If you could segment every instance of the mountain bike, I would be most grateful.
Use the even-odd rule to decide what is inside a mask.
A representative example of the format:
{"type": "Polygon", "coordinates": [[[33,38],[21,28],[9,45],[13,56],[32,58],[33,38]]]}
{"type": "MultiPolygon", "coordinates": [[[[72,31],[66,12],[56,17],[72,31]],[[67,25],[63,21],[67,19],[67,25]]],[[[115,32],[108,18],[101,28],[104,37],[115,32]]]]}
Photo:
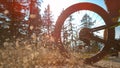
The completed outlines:
{"type": "MultiPolygon", "coordinates": [[[[91,15],[91,17],[93,16],[93,18],[95,18],[97,17],[94,17],[95,16],[90,14],[92,13],[89,13],[85,12],[88,11],[96,14],[103,20],[104,24],[100,25],[97,23],[101,23],[99,21],[95,22],[99,25],[92,27],[94,28],[78,28],[78,30],[77,30],[79,34],[78,33],[79,39],[80,40],[82,41],[86,44],[84,45],[89,45],[87,46],[91,45],[90,41],[93,40],[97,41],[98,42],[102,43],[102,45],[103,45],[101,49],[99,49],[96,53],[92,54],[89,54],[89,57],[84,56],[82,57],[86,57],[84,59],[84,63],[88,64],[92,64],[97,62],[102,59],[109,54],[110,54],[110,51],[115,50],[113,51],[117,50],[116,47],[117,49],[119,44],[115,42],[115,27],[116,27],[120,24],[117,22],[112,21],[112,18],[110,14],[108,13],[110,12],[108,12],[101,7],[95,4],[86,2],[82,2],[84,3],[78,3],[71,6],[66,9],[61,13],[56,22],[54,32],[54,36],[53,34],[56,43],[57,43],[58,48],[59,46],[60,51],[64,56],[69,58],[69,56],[64,54],[68,53],[70,52],[66,49],[64,44],[63,43],[63,35],[64,31],[63,33],[62,29],[66,21],[67,18],[68,20],[68,17],[74,13],[76,13],[78,11],[84,11],[78,14],[83,14],[83,12],[84,12],[91,15]],[[95,34],[99,31],[100,31],[103,30],[102,32],[103,34],[101,39],[101,36],[97,37],[99,36],[96,36],[100,34],[95,34]]],[[[72,43],[72,47],[74,46],[72,43]]],[[[68,39],[70,37],[69,35],[68,39]]]]}

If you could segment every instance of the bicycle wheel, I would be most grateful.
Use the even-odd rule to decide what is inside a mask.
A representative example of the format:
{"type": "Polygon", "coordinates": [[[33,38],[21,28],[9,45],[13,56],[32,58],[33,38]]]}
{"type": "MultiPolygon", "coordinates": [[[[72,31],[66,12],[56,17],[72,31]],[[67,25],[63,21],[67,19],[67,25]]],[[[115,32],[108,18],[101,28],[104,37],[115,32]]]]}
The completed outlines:
{"type": "MultiPolygon", "coordinates": [[[[62,29],[64,25],[66,19],[72,14],[78,11],[83,11],[83,12],[88,11],[93,12],[97,14],[99,15],[97,16],[99,16],[103,19],[104,23],[104,25],[108,26],[112,24],[112,23],[111,19],[109,15],[104,9],[97,5],[90,3],[84,2],[86,3],[78,3],[71,6],[64,10],[58,18],[55,25],[54,34],[55,42],[60,45],[58,45],[58,46],[62,53],[63,52],[68,52],[65,48],[63,43],[62,36],[61,38],[63,31],[62,33],[62,29]]],[[[94,55],[87,57],[86,56],[85,63],[87,63],[91,64],[96,62],[100,60],[109,53],[107,52],[110,48],[110,45],[107,45],[103,43],[104,44],[104,48],[100,51],[100,50],[95,53],[94,55]]],[[[103,34],[103,40],[109,41],[107,40],[111,39],[114,39],[114,34],[115,36],[114,28],[112,29],[105,29],[103,32],[104,36],[103,34]]],[[[98,31],[102,29],[98,29],[97,31],[98,31]]],[[[98,26],[97,26],[95,27],[100,27],[98,26]]],[[[80,13],[82,14],[84,13],[80,13]]]]}

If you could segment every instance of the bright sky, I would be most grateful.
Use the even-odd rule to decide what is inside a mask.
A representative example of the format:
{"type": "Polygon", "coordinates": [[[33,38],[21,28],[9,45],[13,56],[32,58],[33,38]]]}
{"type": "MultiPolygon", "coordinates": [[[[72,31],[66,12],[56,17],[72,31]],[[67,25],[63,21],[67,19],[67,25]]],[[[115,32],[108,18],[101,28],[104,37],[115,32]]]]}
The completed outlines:
{"type": "MultiPolygon", "coordinates": [[[[100,6],[106,10],[107,10],[105,4],[104,5],[104,0],[53,0],[55,1],[51,0],[43,0],[43,2],[41,6],[42,11],[40,12],[44,12],[43,11],[47,6],[49,3],[50,7],[54,20],[56,21],[58,17],[62,11],[64,9],[65,9],[70,6],[76,3],[83,2],[90,2],[96,4],[100,6]]],[[[117,34],[120,34],[120,29],[117,29],[117,34]]],[[[117,37],[120,36],[120,35],[117,35],[117,37]]]]}
{"type": "Polygon", "coordinates": [[[106,9],[106,7],[104,3],[104,0],[53,0],[55,1],[51,0],[44,0],[41,7],[44,9],[49,3],[50,5],[50,6],[53,16],[54,14],[55,21],[60,14],[63,9],[65,9],[71,5],[76,4],[74,3],[85,2],[91,2],[99,5],[106,9]]]}
{"type": "Polygon", "coordinates": [[[77,0],[53,0],[55,1],[51,0],[44,0],[42,6],[41,7],[43,8],[47,6],[49,4],[50,4],[50,8],[52,12],[52,14],[54,15],[55,21],[59,15],[60,15],[61,11],[69,6],[78,2],[77,0]]]}

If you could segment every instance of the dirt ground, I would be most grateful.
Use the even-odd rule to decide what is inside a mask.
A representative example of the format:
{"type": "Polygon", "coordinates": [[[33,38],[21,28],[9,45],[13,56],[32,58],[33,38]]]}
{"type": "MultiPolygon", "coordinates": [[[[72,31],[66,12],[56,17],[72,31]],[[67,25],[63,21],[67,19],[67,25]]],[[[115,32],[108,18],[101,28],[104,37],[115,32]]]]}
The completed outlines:
{"type": "Polygon", "coordinates": [[[90,66],[91,65],[88,65],[84,68],[120,68],[120,58],[110,58],[106,60],[102,60],[90,66]]]}

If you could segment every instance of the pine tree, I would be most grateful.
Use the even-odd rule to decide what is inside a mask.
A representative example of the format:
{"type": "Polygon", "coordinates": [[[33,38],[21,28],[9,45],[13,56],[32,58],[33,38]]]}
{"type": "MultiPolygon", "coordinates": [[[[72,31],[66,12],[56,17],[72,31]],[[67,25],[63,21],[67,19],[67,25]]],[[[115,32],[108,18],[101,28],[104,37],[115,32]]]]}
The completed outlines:
{"type": "Polygon", "coordinates": [[[47,29],[47,33],[46,31],[47,34],[51,34],[51,33],[53,30],[52,31],[53,27],[52,29],[53,25],[53,20],[51,11],[50,6],[48,3],[47,8],[45,8],[44,13],[42,18],[43,24],[42,24],[45,29],[47,29]]]}
{"type": "Polygon", "coordinates": [[[86,28],[91,28],[94,24],[96,21],[92,21],[92,18],[87,14],[85,14],[82,18],[81,23],[82,21],[82,26],[86,28]]]}
{"type": "MultiPolygon", "coordinates": [[[[33,8],[37,8],[35,7],[37,6],[33,4],[37,4],[39,3],[38,1],[40,0],[27,0],[23,1],[23,0],[22,1],[16,0],[0,0],[0,43],[2,46],[2,42],[3,44],[6,38],[11,38],[18,37],[20,35],[20,31],[19,31],[26,22],[24,21],[30,21],[29,17],[30,13],[28,12],[32,12],[32,10],[34,11],[35,13],[34,9],[33,10],[32,8],[31,10],[31,5],[32,7],[33,8]]],[[[39,19],[41,19],[40,16],[39,19]]],[[[36,19],[38,18],[37,16],[36,19]]],[[[38,13],[40,12],[36,12],[38,13]]],[[[35,14],[37,15],[39,14],[35,14]]],[[[29,26],[29,23],[28,24],[29,26]]]]}
{"type": "Polygon", "coordinates": [[[36,35],[40,33],[38,32],[41,32],[40,28],[42,24],[42,22],[40,12],[40,7],[39,9],[40,5],[38,4],[42,4],[37,0],[31,0],[29,6],[29,12],[30,12],[28,21],[29,25],[29,33],[30,35],[35,32],[36,35]]]}

